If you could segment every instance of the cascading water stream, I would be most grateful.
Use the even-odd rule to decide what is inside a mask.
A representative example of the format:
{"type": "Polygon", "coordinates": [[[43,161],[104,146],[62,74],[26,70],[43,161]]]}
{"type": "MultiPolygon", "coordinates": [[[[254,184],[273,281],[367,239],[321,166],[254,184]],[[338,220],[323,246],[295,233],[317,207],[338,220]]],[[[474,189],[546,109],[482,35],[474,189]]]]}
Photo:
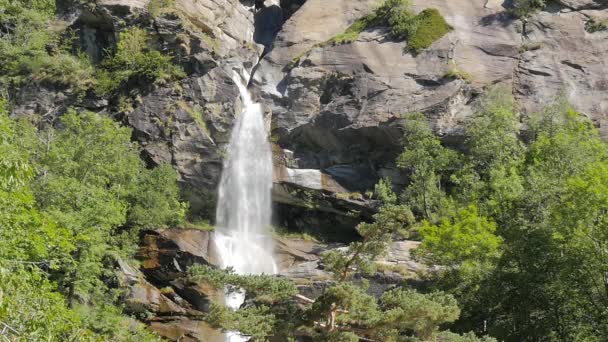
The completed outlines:
{"type": "MultiPolygon", "coordinates": [[[[237,274],[277,274],[277,267],[273,257],[273,244],[269,231],[271,216],[272,152],[265,127],[262,108],[260,104],[253,102],[243,79],[249,79],[248,74],[241,78],[236,72],[232,78],[237,85],[242,99],[244,109],[236,121],[228,148],[228,157],[225,162],[219,189],[219,195],[216,215],[217,227],[214,238],[222,268],[232,267],[237,274]]],[[[226,305],[233,309],[238,309],[244,301],[245,295],[242,291],[225,294],[226,305]]],[[[237,332],[228,332],[226,341],[231,342],[239,342],[249,340],[237,332]]]]}

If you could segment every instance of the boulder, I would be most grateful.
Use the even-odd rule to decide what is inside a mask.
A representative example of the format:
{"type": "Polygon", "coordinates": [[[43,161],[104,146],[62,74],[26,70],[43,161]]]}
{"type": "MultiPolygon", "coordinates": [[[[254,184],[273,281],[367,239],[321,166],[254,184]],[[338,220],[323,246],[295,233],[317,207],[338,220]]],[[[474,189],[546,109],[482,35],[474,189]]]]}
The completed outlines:
{"type": "Polygon", "coordinates": [[[204,321],[183,317],[154,318],[150,323],[150,329],[169,341],[191,342],[224,342],[226,338],[220,331],[212,328],[204,321]]]}
{"type": "Polygon", "coordinates": [[[171,281],[184,277],[188,267],[195,264],[205,264],[214,263],[213,250],[210,238],[210,232],[193,229],[166,229],[168,230],[146,231],[142,234],[139,251],[137,256],[141,263],[141,270],[154,284],[162,286],[169,286],[171,281]]]}
{"type": "Polygon", "coordinates": [[[146,315],[148,314],[163,315],[186,314],[191,306],[186,302],[181,301],[185,308],[179,305],[146,280],[143,274],[138,270],[132,267],[122,260],[118,259],[117,263],[119,268],[117,275],[119,281],[119,285],[127,290],[123,301],[125,305],[126,312],[138,315],[146,315]]]}

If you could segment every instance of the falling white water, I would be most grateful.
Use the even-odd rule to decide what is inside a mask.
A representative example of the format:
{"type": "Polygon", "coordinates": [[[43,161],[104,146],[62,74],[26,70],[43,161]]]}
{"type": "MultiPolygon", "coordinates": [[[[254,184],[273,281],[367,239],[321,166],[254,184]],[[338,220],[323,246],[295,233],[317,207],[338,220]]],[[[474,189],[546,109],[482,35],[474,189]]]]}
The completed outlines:
{"type": "MultiPolygon", "coordinates": [[[[277,274],[277,267],[273,257],[273,245],[269,230],[271,215],[272,160],[271,149],[265,127],[261,105],[253,102],[244,82],[249,79],[249,75],[239,76],[236,72],[232,78],[239,88],[244,108],[237,120],[232,133],[228,149],[228,156],[225,162],[219,189],[219,197],[216,215],[217,227],[214,240],[222,268],[232,267],[237,274],[277,274]]],[[[241,291],[226,294],[226,305],[233,309],[239,308],[244,301],[245,294],[241,291]]],[[[227,342],[239,342],[249,340],[236,332],[227,332],[227,342]]]]}

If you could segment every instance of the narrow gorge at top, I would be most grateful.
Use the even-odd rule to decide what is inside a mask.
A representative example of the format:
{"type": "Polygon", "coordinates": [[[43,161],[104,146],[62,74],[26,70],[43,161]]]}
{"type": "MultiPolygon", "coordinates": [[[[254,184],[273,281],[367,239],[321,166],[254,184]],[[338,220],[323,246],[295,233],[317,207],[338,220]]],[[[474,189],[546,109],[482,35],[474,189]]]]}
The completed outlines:
{"type": "Polygon", "coordinates": [[[608,338],[606,276],[608,153],[608,1],[601,0],[0,0],[0,177],[0,341],[295,341],[299,342],[388,341],[603,341],[608,338]]]}

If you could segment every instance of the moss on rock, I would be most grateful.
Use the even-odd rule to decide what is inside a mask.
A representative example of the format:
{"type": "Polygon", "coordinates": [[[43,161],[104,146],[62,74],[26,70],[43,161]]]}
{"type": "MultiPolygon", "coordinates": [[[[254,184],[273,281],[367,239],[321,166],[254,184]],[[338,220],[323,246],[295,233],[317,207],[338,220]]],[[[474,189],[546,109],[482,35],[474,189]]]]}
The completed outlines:
{"type": "Polygon", "coordinates": [[[408,37],[408,49],[413,52],[417,53],[431,46],[434,42],[438,40],[453,29],[446,21],[437,9],[432,8],[424,10],[416,16],[417,23],[415,32],[408,37]]]}

